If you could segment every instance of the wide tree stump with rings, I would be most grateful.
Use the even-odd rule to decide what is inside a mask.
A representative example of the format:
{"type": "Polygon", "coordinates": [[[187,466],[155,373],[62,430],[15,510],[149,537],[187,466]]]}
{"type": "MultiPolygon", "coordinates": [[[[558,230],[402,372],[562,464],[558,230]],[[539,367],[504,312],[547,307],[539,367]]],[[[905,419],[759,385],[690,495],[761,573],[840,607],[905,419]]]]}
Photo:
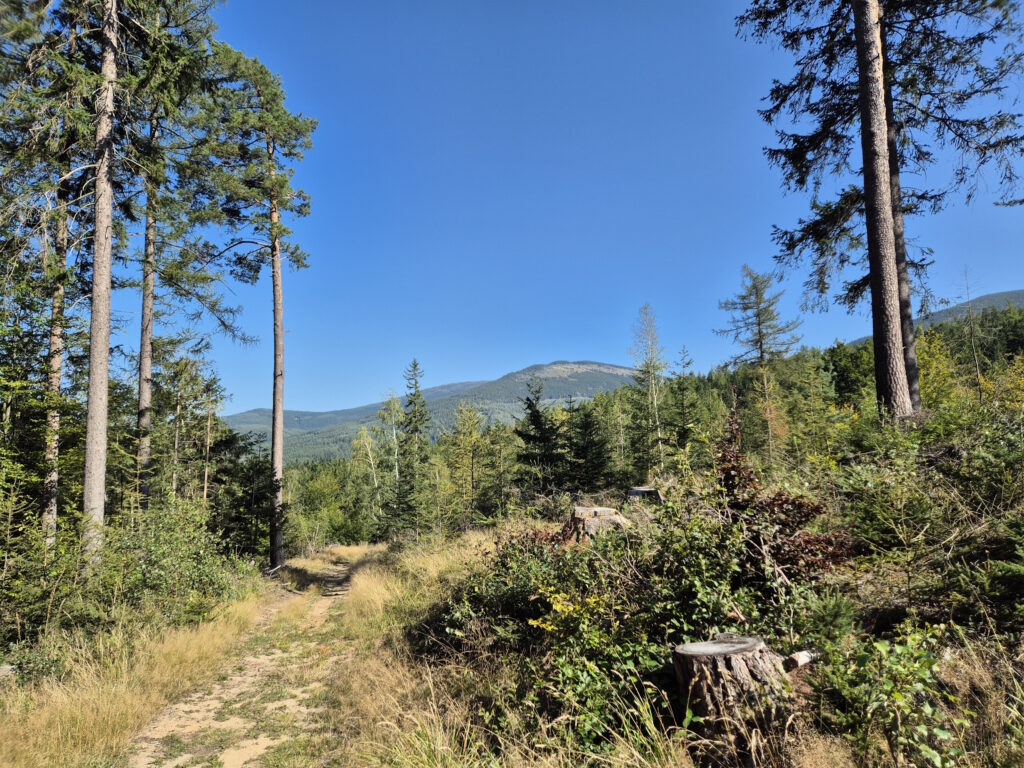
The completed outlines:
{"type": "Polygon", "coordinates": [[[725,739],[735,755],[752,755],[763,751],[765,738],[783,714],[790,687],[781,656],[768,648],[761,638],[720,633],[711,641],[680,644],[675,647],[673,655],[675,669],[683,703],[707,735],[725,739]]]}

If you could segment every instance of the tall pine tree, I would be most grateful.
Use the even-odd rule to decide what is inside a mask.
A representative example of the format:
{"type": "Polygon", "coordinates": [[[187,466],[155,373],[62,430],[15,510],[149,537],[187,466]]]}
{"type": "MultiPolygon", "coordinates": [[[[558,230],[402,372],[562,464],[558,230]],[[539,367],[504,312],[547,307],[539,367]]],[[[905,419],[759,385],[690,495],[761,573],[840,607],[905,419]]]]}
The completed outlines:
{"type": "Polygon", "coordinates": [[[309,213],[308,196],[292,187],[293,165],[310,147],[315,121],[287,111],[282,83],[263,64],[221,43],[215,43],[212,50],[219,81],[204,109],[205,119],[219,124],[220,130],[208,124],[197,155],[205,165],[212,160],[213,167],[202,170],[217,193],[211,197],[220,203],[212,207],[211,222],[231,227],[238,235],[228,246],[234,254],[234,271],[237,277],[255,281],[265,265],[271,270],[273,321],[273,378],[271,444],[271,467],[278,490],[270,527],[270,560],[274,568],[284,563],[283,515],[284,367],[284,332],[282,262],[286,260],[298,269],[306,265],[304,252],[288,238],[290,231],[282,221],[282,215],[302,216],[309,213]]]}
{"type": "MultiPolygon", "coordinates": [[[[1016,165],[1024,137],[1019,116],[999,105],[1011,97],[1010,87],[1021,73],[1018,2],[1008,0],[886,0],[880,5],[879,38],[883,73],[889,194],[892,211],[902,349],[912,407],[920,406],[910,278],[911,269],[923,272],[927,258],[909,258],[904,217],[941,208],[959,188],[971,198],[985,168],[994,168],[1007,198],[1016,190],[1016,165]],[[927,176],[928,186],[912,190],[900,181],[904,167],[927,176]]],[[[794,57],[796,69],[790,80],[774,82],[761,115],[777,130],[778,144],[765,150],[770,160],[781,168],[786,187],[813,193],[810,214],[791,227],[775,228],[779,262],[787,267],[809,260],[808,303],[822,307],[837,281],[843,283],[838,298],[851,307],[870,289],[872,279],[867,266],[865,189],[856,148],[860,141],[859,68],[852,5],[848,0],[817,0],[795,3],[784,0],[753,0],[737,21],[740,28],[759,40],[777,42],[794,57]],[[835,177],[836,192],[827,189],[826,177],[835,177]]]]}

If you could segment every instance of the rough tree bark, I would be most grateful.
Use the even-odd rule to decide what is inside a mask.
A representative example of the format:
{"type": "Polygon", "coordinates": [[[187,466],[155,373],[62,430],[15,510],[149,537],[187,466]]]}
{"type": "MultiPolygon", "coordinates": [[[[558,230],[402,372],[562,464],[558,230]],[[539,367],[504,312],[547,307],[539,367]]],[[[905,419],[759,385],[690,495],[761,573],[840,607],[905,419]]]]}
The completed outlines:
{"type": "Polygon", "coordinates": [[[700,718],[702,726],[709,735],[719,737],[728,756],[744,763],[764,747],[763,738],[784,713],[787,693],[787,682],[781,657],[766,646],[760,638],[721,634],[712,641],[682,644],[674,649],[673,660],[682,700],[693,715],[700,718]]]}
{"type": "Polygon", "coordinates": [[[90,330],[89,378],[88,384],[83,495],[84,524],[83,533],[83,546],[87,561],[95,561],[102,542],[106,487],[111,275],[113,210],[113,127],[115,91],[117,80],[116,52],[118,32],[117,0],[104,0],[103,6],[101,75],[104,81],[95,99],[96,129],[96,172],[94,206],[94,243],[90,330]]]}
{"type": "Polygon", "coordinates": [[[879,402],[886,412],[897,418],[910,416],[912,408],[904,359],[892,200],[890,184],[888,138],[885,103],[885,85],[882,65],[879,4],[877,0],[852,0],[857,51],[865,200],[872,312],[876,391],[879,402]]]}
{"type": "Polygon", "coordinates": [[[913,312],[907,255],[899,151],[899,128],[895,117],[892,82],[887,55],[888,44],[884,16],[880,21],[880,36],[883,60],[883,71],[886,76],[885,95],[889,173],[899,300],[904,363],[907,376],[909,394],[913,411],[918,413],[921,408],[921,397],[918,362],[916,348],[916,332],[913,312]]]}
{"type": "MultiPolygon", "coordinates": [[[[146,196],[143,261],[142,266],[142,300],[140,338],[137,425],[139,438],[137,452],[137,466],[140,500],[140,505],[145,509],[148,505],[150,490],[150,468],[151,462],[153,348],[154,311],[156,272],[155,256],[156,246],[156,206],[154,185],[150,182],[146,186],[146,196]]],[[[150,122],[150,142],[156,141],[157,131],[155,122],[150,122]]]]}
{"type": "Polygon", "coordinates": [[[280,213],[273,181],[274,145],[268,141],[267,149],[270,163],[271,191],[269,203],[271,227],[271,262],[273,293],[274,358],[271,443],[271,460],[275,491],[273,509],[270,522],[270,555],[271,567],[277,567],[284,564],[283,521],[284,508],[283,489],[283,438],[284,374],[284,339],[282,279],[280,237],[278,230],[280,222],[280,213]]]}

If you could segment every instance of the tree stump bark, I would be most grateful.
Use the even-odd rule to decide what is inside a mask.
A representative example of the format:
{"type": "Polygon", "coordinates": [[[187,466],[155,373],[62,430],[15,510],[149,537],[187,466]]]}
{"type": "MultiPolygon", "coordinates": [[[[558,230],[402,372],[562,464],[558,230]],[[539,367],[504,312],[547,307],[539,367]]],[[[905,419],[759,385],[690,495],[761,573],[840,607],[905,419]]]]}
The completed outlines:
{"type": "Polygon", "coordinates": [[[789,689],[788,680],[783,669],[782,657],[767,647],[760,638],[721,634],[710,641],[677,645],[672,656],[683,702],[706,736],[721,741],[720,746],[736,764],[757,764],[770,748],[770,735],[774,727],[784,716],[789,689]]]}
{"type": "Polygon", "coordinates": [[[608,530],[622,530],[630,528],[632,524],[616,510],[612,508],[576,506],[573,513],[562,532],[562,540],[587,543],[596,536],[608,530]]]}

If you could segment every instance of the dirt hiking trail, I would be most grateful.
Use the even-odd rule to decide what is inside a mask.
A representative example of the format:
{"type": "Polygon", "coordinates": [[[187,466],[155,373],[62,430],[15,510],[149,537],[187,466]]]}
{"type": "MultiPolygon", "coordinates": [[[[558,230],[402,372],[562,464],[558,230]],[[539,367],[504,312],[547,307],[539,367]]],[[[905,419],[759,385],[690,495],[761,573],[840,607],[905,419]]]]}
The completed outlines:
{"type": "Polygon", "coordinates": [[[215,682],[163,710],[137,737],[127,764],[129,768],[182,768],[194,766],[237,768],[270,765],[296,765],[319,730],[317,721],[328,670],[342,649],[330,640],[330,628],[324,626],[332,612],[339,608],[346,591],[350,572],[349,566],[326,553],[312,559],[289,562],[287,581],[297,585],[299,592],[276,586],[274,599],[261,616],[240,654],[230,659],[215,682]]]}

